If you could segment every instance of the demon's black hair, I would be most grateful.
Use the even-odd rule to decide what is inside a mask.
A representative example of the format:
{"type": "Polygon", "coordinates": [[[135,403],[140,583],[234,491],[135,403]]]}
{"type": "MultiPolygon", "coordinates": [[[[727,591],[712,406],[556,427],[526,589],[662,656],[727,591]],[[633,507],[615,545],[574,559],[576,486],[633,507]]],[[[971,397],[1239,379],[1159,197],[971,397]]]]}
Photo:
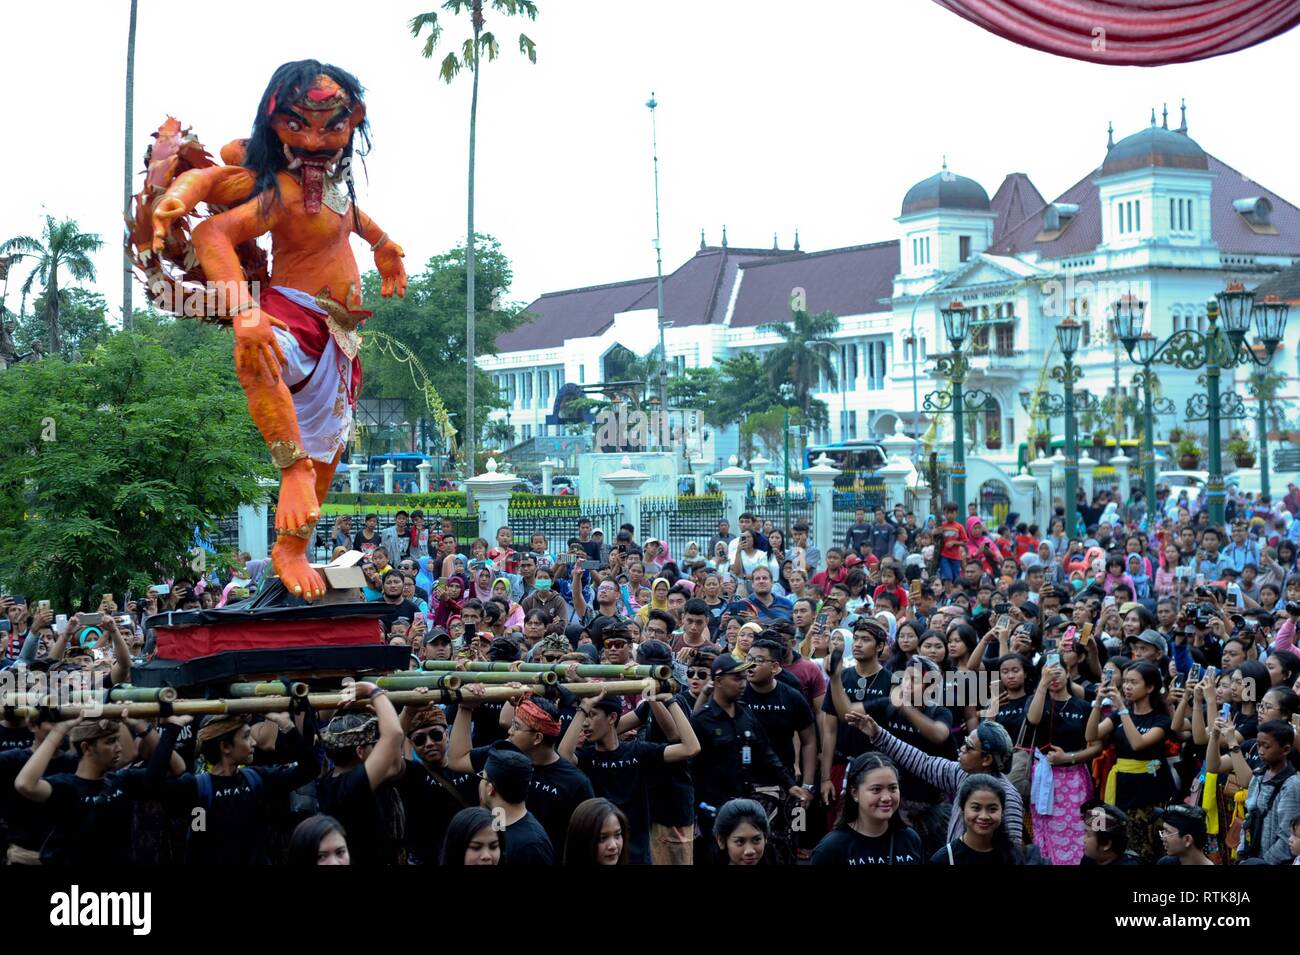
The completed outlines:
{"type": "MultiPolygon", "coordinates": [[[[272,112],[268,109],[274,99],[276,112],[286,109],[301,97],[311,86],[316,76],[323,74],[334,80],[348,95],[354,104],[363,102],[364,89],[354,75],[338,67],[313,60],[287,62],[276,70],[261,98],[246,147],[243,166],[256,174],[251,196],[260,196],[266,210],[281,198],[276,174],[288,166],[281,142],[271,124],[272,112]]],[[[345,150],[341,163],[349,164],[353,156],[356,134],[360,135],[363,146],[355,155],[363,158],[370,149],[369,120],[363,119],[345,150]]],[[[353,181],[350,172],[346,178],[356,229],[361,231],[353,181]]]]}

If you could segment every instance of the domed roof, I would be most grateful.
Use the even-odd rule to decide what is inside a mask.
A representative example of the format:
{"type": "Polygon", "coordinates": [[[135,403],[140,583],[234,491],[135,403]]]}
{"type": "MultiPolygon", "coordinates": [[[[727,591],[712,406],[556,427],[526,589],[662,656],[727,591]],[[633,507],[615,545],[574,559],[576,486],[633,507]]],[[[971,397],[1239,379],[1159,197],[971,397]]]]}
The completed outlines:
{"type": "Polygon", "coordinates": [[[946,169],[916,184],[907,191],[902,204],[901,216],[938,209],[991,211],[990,200],[984,188],[976,181],[953,173],[946,169]]]}
{"type": "Polygon", "coordinates": [[[1101,174],[1105,176],[1137,169],[1157,167],[1207,170],[1209,161],[1201,147],[1184,132],[1153,125],[1129,136],[1110,147],[1102,166],[1101,174]]]}

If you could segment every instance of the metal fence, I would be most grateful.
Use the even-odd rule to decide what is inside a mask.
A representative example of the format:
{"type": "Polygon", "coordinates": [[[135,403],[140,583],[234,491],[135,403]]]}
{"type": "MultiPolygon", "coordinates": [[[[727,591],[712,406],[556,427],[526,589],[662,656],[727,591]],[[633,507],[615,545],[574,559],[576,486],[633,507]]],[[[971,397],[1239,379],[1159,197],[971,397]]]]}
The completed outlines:
{"type": "Polygon", "coordinates": [[[688,543],[695,542],[704,558],[708,542],[718,531],[718,522],[725,517],[725,500],[721,494],[697,496],[655,497],[642,497],[640,501],[640,540],[653,538],[668,541],[671,557],[679,560],[683,557],[688,543]]]}
{"type": "Polygon", "coordinates": [[[751,494],[746,497],[745,510],[753,514],[760,523],[772,522],[774,528],[782,530],[785,539],[790,540],[790,527],[802,520],[812,528],[816,495],[808,492],[800,493],[792,491],[788,499],[788,511],[786,497],[771,490],[759,497],[751,494]]]}
{"type": "Polygon", "coordinates": [[[620,507],[614,502],[596,501],[586,504],[573,497],[573,505],[564,504],[562,511],[549,503],[544,507],[509,507],[508,522],[516,548],[526,548],[533,534],[540,533],[546,536],[549,550],[553,552],[567,551],[567,540],[577,536],[579,518],[590,518],[593,531],[602,530],[605,544],[612,545],[622,522],[620,507]]]}

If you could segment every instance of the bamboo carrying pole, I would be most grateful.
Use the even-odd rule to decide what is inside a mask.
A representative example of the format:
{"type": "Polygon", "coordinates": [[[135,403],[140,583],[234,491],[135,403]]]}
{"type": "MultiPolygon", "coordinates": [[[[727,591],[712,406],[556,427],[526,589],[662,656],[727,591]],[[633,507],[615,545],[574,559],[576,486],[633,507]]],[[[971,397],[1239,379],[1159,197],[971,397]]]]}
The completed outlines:
{"type": "MultiPolygon", "coordinates": [[[[178,699],[170,708],[175,715],[195,715],[246,714],[287,712],[291,702],[288,697],[259,696],[247,698],[198,700],[178,699]]],[[[615,681],[600,683],[569,684],[568,689],[576,696],[581,698],[597,696],[602,690],[608,695],[653,694],[671,690],[648,678],[641,680],[615,681]]],[[[139,719],[157,718],[160,714],[160,703],[110,703],[90,708],[94,717],[119,718],[126,716],[139,719]]],[[[431,689],[427,692],[401,691],[388,693],[389,700],[396,705],[415,705],[431,703],[456,703],[462,698],[460,691],[445,689],[431,689]]],[[[486,686],[474,697],[482,702],[501,702],[515,699],[527,692],[535,692],[533,687],[486,686]]],[[[306,702],[315,709],[340,709],[344,701],[340,693],[310,693],[306,702]]],[[[48,711],[58,720],[73,719],[81,716],[83,705],[51,706],[48,711]]],[[[37,717],[41,710],[35,705],[16,705],[14,714],[20,718],[37,717]]],[[[366,705],[363,697],[346,707],[350,709],[366,705]]]]}
{"type": "MultiPolygon", "coordinates": [[[[650,678],[662,680],[671,678],[671,666],[596,664],[577,664],[577,675],[583,677],[594,677],[631,679],[650,678]]],[[[571,663],[518,663],[470,661],[463,669],[473,672],[555,673],[563,677],[571,663]]],[[[427,671],[452,671],[462,667],[462,661],[423,661],[423,669],[427,671]]]]}
{"type": "Polygon", "coordinates": [[[440,687],[450,689],[473,683],[489,685],[502,685],[514,682],[536,685],[553,685],[560,681],[558,675],[553,673],[515,673],[468,671],[444,672],[402,671],[375,678],[363,678],[387,689],[409,689],[421,686],[440,687]]]}
{"type": "Polygon", "coordinates": [[[89,704],[94,702],[129,703],[170,703],[177,700],[177,691],[171,687],[152,688],[121,686],[108,691],[88,689],[74,689],[52,696],[45,693],[7,693],[0,696],[0,706],[42,706],[52,699],[73,703],[89,704]]]}
{"type": "MultiPolygon", "coordinates": [[[[284,696],[286,692],[286,685],[282,682],[239,682],[231,684],[230,689],[231,696],[239,698],[271,696],[284,696]]],[[[290,682],[288,686],[288,695],[294,697],[306,697],[311,689],[306,682],[290,682]]]]}

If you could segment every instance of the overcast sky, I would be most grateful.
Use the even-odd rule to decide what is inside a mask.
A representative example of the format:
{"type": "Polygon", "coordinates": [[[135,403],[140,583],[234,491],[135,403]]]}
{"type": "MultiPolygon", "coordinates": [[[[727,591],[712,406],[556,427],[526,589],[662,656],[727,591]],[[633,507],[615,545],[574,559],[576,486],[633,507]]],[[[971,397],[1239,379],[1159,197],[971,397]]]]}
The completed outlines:
{"type": "MultiPolygon", "coordinates": [[[[1188,65],[1153,69],[1101,67],[1019,48],[923,0],[823,0],[794,4],[764,0],[538,0],[539,19],[522,24],[491,16],[504,58],[483,67],[478,128],[477,229],[498,236],[515,269],[513,298],[526,302],[546,291],[654,275],[654,218],[649,93],[657,96],[665,272],[679,266],[698,247],[700,227],[715,245],[725,222],[731,246],[790,247],[796,225],[806,251],[894,238],[900,201],[907,187],[937,171],[944,153],[953,171],[975,178],[992,194],[1006,172],[1026,172],[1049,200],[1101,163],[1110,119],[1119,138],[1148,124],[1151,106],[1169,102],[1171,127],[1177,125],[1179,97],[1187,97],[1189,132],[1206,150],[1292,201],[1300,201],[1293,70],[1300,57],[1300,34],[1295,31],[1245,52],[1188,65]],[[514,39],[522,27],[538,44],[536,66],[518,54],[514,39]]],[[[466,166],[470,76],[444,86],[407,31],[407,20],[433,3],[239,0],[179,4],[140,0],[136,62],[135,153],[141,158],[149,137],[169,112],[188,124],[211,150],[246,133],[271,71],[285,60],[312,57],[345,66],[365,84],[375,146],[358,184],[361,204],[406,249],[409,272],[465,235],[466,166]]],[[[0,157],[0,234],[38,234],[44,214],[73,218],[105,238],[97,283],[116,316],[120,295],[122,119],[129,0],[49,0],[0,7],[0,61],[9,95],[7,147],[0,157]]],[[[469,24],[449,20],[442,43],[458,46],[469,24]]],[[[361,268],[372,267],[370,252],[358,243],[361,268]]],[[[13,280],[8,305],[18,308],[13,280]]]]}

